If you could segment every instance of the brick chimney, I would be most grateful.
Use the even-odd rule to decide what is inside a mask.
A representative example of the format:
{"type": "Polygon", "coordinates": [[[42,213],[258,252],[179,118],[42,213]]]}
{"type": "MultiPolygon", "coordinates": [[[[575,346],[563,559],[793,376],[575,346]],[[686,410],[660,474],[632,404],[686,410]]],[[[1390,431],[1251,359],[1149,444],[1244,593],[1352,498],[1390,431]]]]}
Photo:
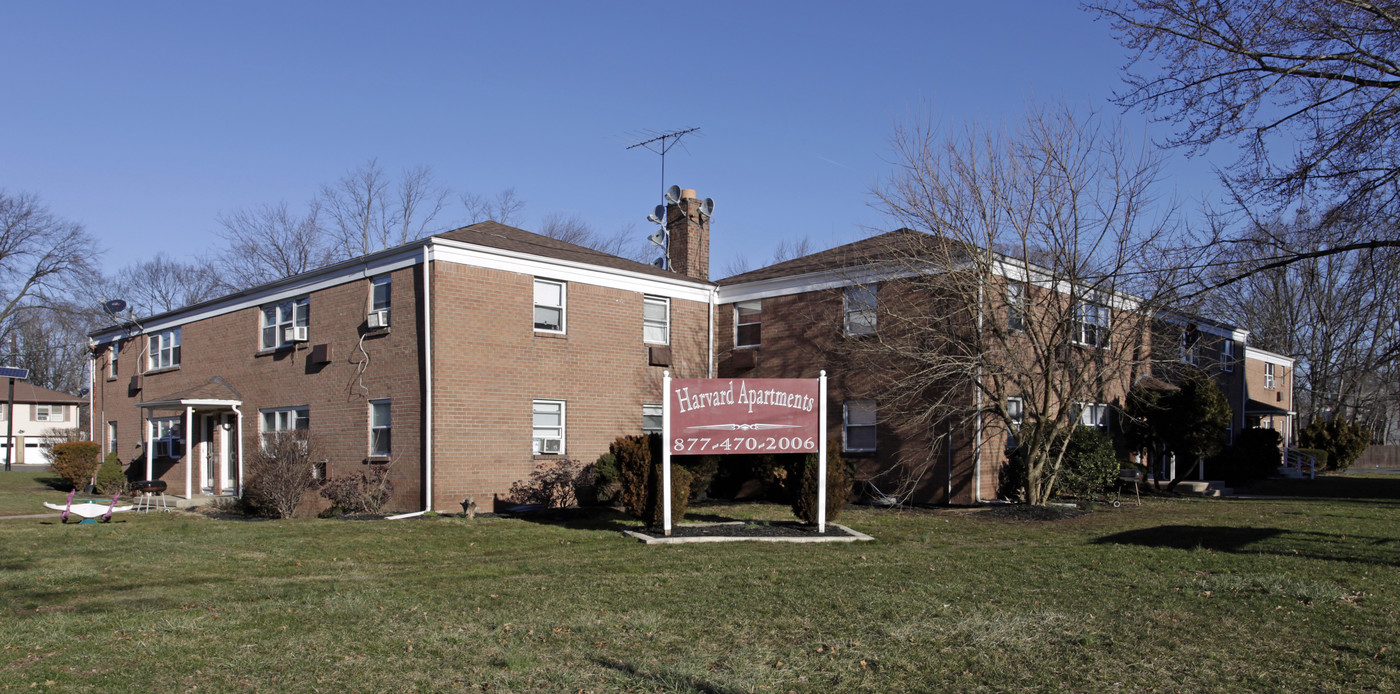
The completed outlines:
{"type": "Polygon", "coordinates": [[[708,281],[710,250],[710,216],[702,212],[702,202],[693,189],[681,190],[681,201],[667,206],[666,226],[669,237],[669,252],[672,271],[700,280],[708,281]]]}

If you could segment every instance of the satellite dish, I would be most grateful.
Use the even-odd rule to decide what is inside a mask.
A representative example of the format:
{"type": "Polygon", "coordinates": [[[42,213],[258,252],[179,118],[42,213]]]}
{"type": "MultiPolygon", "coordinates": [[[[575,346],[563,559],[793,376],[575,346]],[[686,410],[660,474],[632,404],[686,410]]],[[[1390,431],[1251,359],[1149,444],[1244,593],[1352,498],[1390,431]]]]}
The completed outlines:
{"type": "Polygon", "coordinates": [[[664,257],[660,257],[651,263],[656,267],[664,270],[666,265],[666,260],[664,257]]]}
{"type": "Polygon", "coordinates": [[[663,223],[661,219],[657,215],[653,213],[648,215],[647,220],[659,224],[663,223]]]}
{"type": "Polygon", "coordinates": [[[647,219],[653,223],[664,224],[664,222],[666,215],[665,207],[661,205],[657,205],[652,214],[648,215],[647,219]]]}
{"type": "Polygon", "coordinates": [[[701,205],[700,211],[705,217],[711,216],[714,208],[714,202],[712,198],[706,198],[701,205]]]}
{"type": "Polygon", "coordinates": [[[666,231],[663,229],[656,232],[648,237],[648,240],[655,245],[664,247],[666,242],[666,231]]]}
{"type": "Polygon", "coordinates": [[[666,192],[665,197],[669,204],[679,204],[681,197],[681,190],[678,185],[673,185],[666,192]]]}
{"type": "Polygon", "coordinates": [[[127,308],[127,304],[124,300],[114,299],[103,303],[103,310],[109,315],[115,317],[127,308]]]}

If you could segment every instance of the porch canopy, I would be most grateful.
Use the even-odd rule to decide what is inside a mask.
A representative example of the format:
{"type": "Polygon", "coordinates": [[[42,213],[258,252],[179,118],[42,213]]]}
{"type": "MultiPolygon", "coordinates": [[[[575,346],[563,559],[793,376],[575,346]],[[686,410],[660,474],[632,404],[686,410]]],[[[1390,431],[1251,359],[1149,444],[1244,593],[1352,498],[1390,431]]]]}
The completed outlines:
{"type": "MultiPolygon", "coordinates": [[[[232,413],[236,418],[236,451],[232,461],[225,460],[224,465],[234,465],[236,470],[236,483],[237,493],[241,494],[243,486],[243,448],[242,439],[243,423],[241,395],[220,377],[212,377],[205,384],[136,404],[143,412],[146,467],[146,479],[153,479],[154,469],[155,436],[150,422],[155,411],[172,411],[180,413],[186,461],[184,498],[193,498],[194,486],[193,474],[197,458],[194,450],[195,414],[212,415],[232,413]]],[[[212,440],[203,441],[202,446],[212,445],[212,440]]]]}

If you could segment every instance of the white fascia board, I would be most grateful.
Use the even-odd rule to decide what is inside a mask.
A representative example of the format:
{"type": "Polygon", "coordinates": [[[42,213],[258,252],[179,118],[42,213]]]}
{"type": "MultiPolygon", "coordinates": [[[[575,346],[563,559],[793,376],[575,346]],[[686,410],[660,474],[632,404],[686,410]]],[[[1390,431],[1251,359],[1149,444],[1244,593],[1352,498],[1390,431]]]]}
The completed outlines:
{"type": "Polygon", "coordinates": [[[1290,357],[1267,351],[1253,347],[1246,346],[1244,350],[1244,355],[1246,359],[1252,359],[1263,362],[1291,368],[1294,366],[1296,360],[1290,357]]]}
{"type": "MultiPolygon", "coordinates": [[[[1043,289],[1051,289],[1065,295],[1071,294],[1071,282],[1056,277],[1052,271],[1040,265],[997,254],[997,259],[992,262],[992,273],[1013,281],[1024,282],[1043,289]]],[[[1115,310],[1126,311],[1138,311],[1142,305],[1142,298],[1127,293],[1115,290],[1105,298],[1105,294],[1102,290],[1088,289],[1089,294],[1082,296],[1085,300],[1104,304],[1115,310]]]]}
{"type": "Polygon", "coordinates": [[[431,240],[431,258],[435,260],[544,278],[573,282],[703,303],[708,303],[712,286],[687,278],[665,278],[578,262],[544,257],[450,240],[436,238],[431,240]]]}
{"type": "Polygon", "coordinates": [[[326,288],[370,277],[421,263],[421,255],[415,245],[395,253],[350,264],[339,264],[321,272],[313,271],[300,276],[243,292],[185,311],[176,311],[160,315],[153,320],[140,324],[140,331],[129,331],[119,325],[90,337],[90,344],[94,346],[105,344],[119,338],[159,332],[201,320],[261,305],[298,297],[326,288]]]}
{"type": "Polygon", "coordinates": [[[870,265],[759,280],[734,285],[720,286],[716,292],[716,304],[725,304],[832,289],[871,284],[917,275],[921,273],[909,268],[894,268],[870,265]]]}
{"type": "Polygon", "coordinates": [[[137,404],[137,408],[154,409],[169,409],[189,407],[230,407],[241,405],[243,401],[237,400],[203,399],[179,399],[175,400],[143,402],[137,404]]]}
{"type": "Polygon", "coordinates": [[[1237,328],[1228,328],[1214,324],[1207,319],[1186,317],[1178,314],[1162,313],[1157,317],[1163,321],[1183,326],[1192,322],[1196,323],[1197,327],[1201,332],[1219,337],[1231,339],[1241,343],[1245,342],[1249,334],[1248,330],[1237,328]]]}

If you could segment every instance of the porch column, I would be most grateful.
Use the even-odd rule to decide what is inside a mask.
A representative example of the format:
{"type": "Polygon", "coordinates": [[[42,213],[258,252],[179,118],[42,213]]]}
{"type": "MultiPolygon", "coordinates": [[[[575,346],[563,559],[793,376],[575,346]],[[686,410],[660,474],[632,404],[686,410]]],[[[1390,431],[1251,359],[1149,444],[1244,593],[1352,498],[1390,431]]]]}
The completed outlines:
{"type": "Polygon", "coordinates": [[[192,437],[194,432],[193,425],[193,407],[186,405],[185,410],[183,433],[184,457],[186,470],[185,479],[185,499],[192,499],[192,471],[195,464],[192,437]]]}
{"type": "Polygon", "coordinates": [[[143,409],[144,416],[142,420],[145,428],[145,437],[146,479],[149,480],[153,479],[153,458],[154,450],[150,419],[150,409],[143,409]]]}
{"type": "Polygon", "coordinates": [[[241,498],[243,489],[243,474],[244,470],[243,463],[243,414],[240,405],[234,405],[233,409],[236,415],[236,429],[234,433],[235,439],[237,443],[237,458],[238,486],[237,495],[241,498]]]}

